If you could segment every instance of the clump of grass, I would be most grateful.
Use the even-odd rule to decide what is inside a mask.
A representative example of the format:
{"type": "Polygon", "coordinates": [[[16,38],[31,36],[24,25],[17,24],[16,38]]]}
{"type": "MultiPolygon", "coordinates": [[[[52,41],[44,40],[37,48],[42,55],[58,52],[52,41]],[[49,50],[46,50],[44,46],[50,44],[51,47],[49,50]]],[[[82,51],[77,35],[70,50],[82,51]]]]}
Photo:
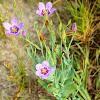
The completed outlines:
{"type": "MultiPolygon", "coordinates": [[[[74,78],[77,83],[80,82],[81,82],[80,78],[81,76],[82,81],[82,82],[84,85],[84,89],[82,87],[82,90],[78,92],[77,96],[82,99],[86,99],[88,95],[86,97],[87,92],[85,92],[84,91],[85,88],[85,91],[87,91],[86,87],[87,89],[88,87],[88,91],[92,94],[91,97],[93,99],[95,98],[97,100],[97,99],[99,96],[99,87],[98,89],[100,82],[100,72],[99,55],[100,47],[95,41],[95,36],[100,25],[100,22],[96,21],[99,19],[96,17],[96,13],[99,7],[97,0],[95,1],[93,2],[95,3],[90,2],[90,0],[86,1],[88,0],[76,0],[74,1],[70,0],[66,0],[64,6],[64,8],[68,10],[71,14],[74,19],[74,20],[77,24],[78,29],[74,39],[77,43],[74,42],[74,45],[71,46],[71,52],[73,52],[74,56],[74,65],[73,67],[77,70],[78,70],[74,78]],[[96,92],[95,97],[92,97],[92,95],[94,95],[91,91],[92,90],[96,92]],[[94,43],[98,48],[99,49],[90,46],[94,43]],[[93,82],[96,78],[96,82],[94,84],[93,82]],[[94,50],[96,52],[91,52],[94,50]],[[82,74],[83,72],[83,76],[82,74]],[[92,85],[92,89],[91,87],[92,85]],[[96,86],[96,90],[95,88],[96,86]]],[[[72,35],[71,32],[67,35],[70,36],[72,35]]]]}
{"type": "MultiPolygon", "coordinates": [[[[25,98],[29,98],[27,97],[33,98],[29,92],[30,88],[32,88],[30,89],[34,88],[33,84],[35,83],[30,83],[29,76],[26,74],[28,74],[27,69],[28,65],[27,67],[23,56],[19,56],[18,52],[21,51],[17,49],[17,54],[16,52],[16,48],[13,42],[13,41],[14,40],[12,36],[10,41],[12,42],[10,42],[12,47],[11,46],[11,51],[15,54],[17,58],[15,62],[14,63],[15,65],[12,64],[12,62],[8,61],[8,60],[5,55],[4,53],[0,52],[0,53],[4,59],[4,65],[7,70],[6,74],[5,72],[6,76],[6,80],[7,80],[15,84],[15,87],[17,87],[16,89],[14,88],[15,89],[14,92],[17,91],[17,92],[14,97],[15,97],[15,100],[17,100],[19,98],[23,99],[25,98]],[[22,96],[19,95],[22,94],[22,96]]],[[[13,99],[13,96],[9,97],[8,97],[0,91],[0,92],[2,95],[2,97],[7,98],[5,99],[10,100],[12,97],[13,99]]]]}
{"type": "MultiPolygon", "coordinates": [[[[84,89],[88,90],[88,91],[91,95],[90,94],[92,100],[93,99],[95,98],[95,100],[98,100],[96,99],[99,92],[100,76],[100,65],[99,61],[100,49],[97,49],[93,56],[94,56],[94,59],[93,59],[89,57],[90,53],[90,50],[86,45],[85,50],[78,44],[77,45],[81,52],[79,53],[82,53],[80,57],[78,54],[78,58],[75,53],[74,56],[76,56],[76,60],[74,61],[74,65],[73,67],[77,69],[76,66],[79,66],[79,68],[76,74],[75,75],[75,80],[77,83],[80,82],[82,82],[78,80],[81,80],[77,78],[81,77],[82,80],[83,85],[84,83],[84,89]],[[93,92],[90,91],[95,91],[95,95],[93,92]],[[93,96],[94,94],[94,98],[93,96]]],[[[79,92],[78,97],[82,95],[79,95],[80,94],[81,94],[79,90],[79,92]]],[[[86,95],[85,93],[82,94],[86,95]]],[[[83,89],[82,90],[83,92],[83,89]]]]}
{"type": "Polygon", "coordinates": [[[75,37],[75,40],[80,42],[84,44],[84,43],[88,42],[89,44],[91,40],[92,41],[94,37],[95,33],[95,32],[98,28],[100,24],[100,23],[95,23],[96,19],[95,15],[96,11],[98,8],[96,5],[96,1],[92,4],[89,0],[87,1],[88,0],[85,1],[81,0],[83,1],[79,0],[75,0],[75,2],[70,0],[71,1],[65,0],[64,8],[68,10],[68,12],[69,10],[74,19],[77,24],[78,30],[78,31],[75,37]]]}

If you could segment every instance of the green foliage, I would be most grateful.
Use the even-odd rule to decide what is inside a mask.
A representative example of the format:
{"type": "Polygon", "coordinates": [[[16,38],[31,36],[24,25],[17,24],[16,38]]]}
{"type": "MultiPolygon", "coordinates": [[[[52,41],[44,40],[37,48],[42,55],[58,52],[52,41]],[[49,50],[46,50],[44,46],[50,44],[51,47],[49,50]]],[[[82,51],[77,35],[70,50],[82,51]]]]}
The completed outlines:
{"type": "Polygon", "coordinates": [[[29,57],[32,58],[32,55],[29,48],[27,46],[27,52],[29,57]]]}
{"type": "MultiPolygon", "coordinates": [[[[89,77],[91,80],[91,77],[87,76],[90,75],[92,73],[94,73],[92,76],[92,77],[96,78],[97,76],[98,78],[96,82],[96,87],[98,90],[98,87],[100,83],[99,77],[100,75],[100,68],[99,61],[98,57],[100,53],[99,54],[99,49],[100,49],[99,45],[93,40],[95,35],[97,34],[97,31],[100,25],[100,23],[97,21],[96,12],[100,7],[99,8],[100,3],[98,1],[100,0],[93,1],[95,2],[90,2],[90,0],[77,0],[73,1],[69,0],[65,0],[64,7],[66,9],[70,12],[74,19],[74,20],[77,24],[77,29],[78,29],[75,35],[74,41],[75,39],[75,43],[76,42],[74,46],[75,48],[74,50],[72,46],[71,53],[75,52],[73,56],[73,63],[74,63],[73,67],[80,72],[76,75],[79,77],[75,78],[74,76],[74,79],[78,81],[76,82],[82,85],[78,87],[80,88],[82,86],[81,90],[79,90],[79,95],[77,92],[77,96],[82,100],[90,100],[90,98],[86,88],[87,88],[87,78],[89,77]],[[91,40],[93,45],[93,42],[98,48],[98,50],[95,49],[96,52],[90,52],[92,51],[91,47],[96,47],[94,46],[95,45],[91,46],[91,40]],[[90,66],[94,66],[98,69],[97,70],[94,69],[90,66]],[[91,69],[91,73],[89,73],[88,70],[91,69]],[[99,72],[97,73],[94,72],[97,71],[99,72]],[[92,63],[95,62],[95,65],[92,63]],[[94,58],[95,60],[95,61],[93,60],[94,58]],[[83,71],[84,69],[84,73],[83,71]],[[81,80],[80,78],[81,76],[81,80]]],[[[89,81],[92,85],[93,83],[89,81]]],[[[96,90],[97,94],[99,92],[96,90]]],[[[69,43],[69,38],[68,41],[69,43]]],[[[76,74],[76,71],[75,72],[76,74]]]]}
{"type": "Polygon", "coordinates": [[[100,92],[99,91],[98,95],[97,95],[95,100],[98,100],[100,96],[100,92]]]}
{"type": "Polygon", "coordinates": [[[76,41],[81,41],[85,43],[87,41],[89,42],[93,39],[92,36],[94,32],[94,31],[98,29],[99,23],[95,24],[96,19],[95,17],[95,13],[98,8],[97,6],[96,8],[96,0],[93,4],[93,7],[92,5],[89,1],[89,0],[87,2],[82,0],[83,1],[79,0],[75,0],[75,2],[70,2],[72,1],[65,0],[64,7],[66,10],[67,8],[68,12],[69,10],[74,19],[77,24],[78,30],[77,36],[76,37],[76,41]],[[92,28],[92,32],[91,30],[92,28]]]}
{"type": "Polygon", "coordinates": [[[0,91],[0,95],[1,94],[8,100],[10,99],[5,95],[5,94],[0,91]]]}
{"type": "Polygon", "coordinates": [[[98,76],[96,84],[96,89],[100,88],[99,87],[100,81],[100,68],[99,59],[98,59],[100,54],[100,50],[96,50],[96,60],[99,72],[98,70],[98,76]]]}
{"type": "MultiPolygon", "coordinates": [[[[73,55],[70,59],[69,54],[69,49],[73,39],[74,35],[73,33],[73,36],[70,42],[68,47],[66,47],[66,39],[65,41],[62,37],[61,40],[61,46],[60,48],[57,44],[56,46],[56,36],[54,31],[53,30],[53,25],[52,21],[50,21],[48,20],[50,25],[49,26],[48,28],[47,26],[49,33],[50,31],[50,40],[49,45],[51,46],[51,50],[46,44],[46,42],[41,42],[40,38],[39,37],[39,32],[40,34],[39,30],[37,33],[41,48],[40,48],[42,55],[43,56],[36,56],[36,51],[35,54],[34,53],[34,51],[31,47],[31,51],[33,51],[33,54],[30,52],[29,48],[27,48],[27,52],[30,58],[32,59],[33,57],[32,55],[35,55],[33,60],[35,60],[35,64],[33,64],[34,69],[34,73],[36,72],[35,65],[39,63],[41,63],[45,60],[49,62],[49,65],[54,67],[55,69],[55,70],[51,75],[50,73],[48,80],[47,78],[47,82],[46,82],[42,80],[41,81],[41,76],[40,79],[38,81],[48,92],[55,95],[57,99],[62,100],[66,100],[66,98],[68,98],[72,93],[76,91],[77,87],[75,86],[77,86],[73,81],[74,71],[76,71],[72,68],[73,64],[73,55]],[[57,69],[56,67],[58,62],[57,61],[56,55],[61,60],[60,69],[57,69]],[[64,43],[65,45],[65,52],[63,55],[62,50],[62,44],[64,43]],[[46,54],[44,55],[42,51],[43,47],[44,46],[46,50],[46,54]],[[67,59],[65,56],[66,54],[68,57],[67,59]],[[54,48],[55,46],[56,50],[54,48]],[[62,42],[63,40],[64,42],[62,42]]],[[[61,35],[59,36],[62,36],[62,33],[67,29],[69,28],[67,26],[71,23],[71,19],[66,26],[62,24],[61,29],[59,30],[61,35]]],[[[35,29],[36,28],[36,32],[37,31],[37,27],[36,27],[35,27],[36,25],[34,24],[35,29]]],[[[44,24],[42,29],[40,30],[42,33],[43,27],[44,29],[44,24]]],[[[28,42],[31,44],[33,43],[28,42]]],[[[45,23],[45,20],[44,22],[45,23]]]]}
{"type": "Polygon", "coordinates": [[[76,90],[76,86],[74,84],[72,80],[72,78],[74,74],[73,69],[71,72],[67,73],[66,72],[67,76],[64,83],[60,84],[62,83],[59,83],[60,79],[62,79],[62,78],[59,73],[59,70],[57,75],[59,76],[56,76],[56,80],[55,84],[52,84],[52,86],[49,86],[50,83],[46,82],[43,82],[43,81],[39,79],[38,82],[50,93],[54,94],[58,99],[63,98],[65,100],[67,99],[65,98],[68,98],[70,94],[74,92],[76,90]],[[55,87],[56,85],[56,89],[55,87]]]}

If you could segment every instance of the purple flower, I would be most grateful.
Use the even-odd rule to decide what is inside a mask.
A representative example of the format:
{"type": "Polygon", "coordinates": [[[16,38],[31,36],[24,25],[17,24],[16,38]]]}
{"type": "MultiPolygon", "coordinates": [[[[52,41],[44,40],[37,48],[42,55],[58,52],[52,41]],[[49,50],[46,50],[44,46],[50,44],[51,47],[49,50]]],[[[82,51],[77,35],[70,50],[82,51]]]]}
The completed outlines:
{"type": "Polygon", "coordinates": [[[22,36],[25,37],[27,36],[27,34],[25,30],[22,31],[22,36]]]}
{"type": "Polygon", "coordinates": [[[74,24],[73,22],[72,31],[75,32],[76,32],[77,28],[76,21],[74,24]]]}
{"type": "Polygon", "coordinates": [[[23,28],[22,27],[25,25],[22,23],[20,23],[18,27],[18,22],[16,18],[17,17],[13,17],[11,21],[11,24],[7,22],[2,23],[5,29],[9,30],[4,32],[6,33],[4,34],[11,34],[9,35],[19,36],[20,32],[18,31],[23,28]]]}
{"type": "Polygon", "coordinates": [[[52,3],[51,2],[47,2],[46,4],[46,8],[43,2],[39,2],[38,6],[39,10],[36,10],[36,14],[39,14],[40,16],[44,16],[45,13],[49,14],[47,15],[50,16],[50,14],[51,14],[57,9],[53,8],[52,7],[52,3]]]}
{"type": "Polygon", "coordinates": [[[43,61],[42,64],[37,64],[36,67],[36,71],[37,69],[36,74],[37,76],[41,76],[45,79],[46,79],[50,76],[48,75],[54,71],[54,68],[52,67],[49,68],[49,63],[47,61],[43,61]]]}

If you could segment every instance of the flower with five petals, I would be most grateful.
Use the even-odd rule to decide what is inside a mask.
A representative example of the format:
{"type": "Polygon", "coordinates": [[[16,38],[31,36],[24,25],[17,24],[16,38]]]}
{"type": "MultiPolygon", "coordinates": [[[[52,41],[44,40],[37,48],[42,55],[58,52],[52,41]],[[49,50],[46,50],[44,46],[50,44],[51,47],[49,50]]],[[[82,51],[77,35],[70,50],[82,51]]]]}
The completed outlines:
{"type": "Polygon", "coordinates": [[[40,63],[36,65],[36,71],[37,69],[36,74],[37,76],[41,76],[45,79],[48,79],[50,73],[53,73],[54,69],[53,67],[49,67],[49,63],[47,61],[43,61],[41,65],[40,63]]]}
{"type": "Polygon", "coordinates": [[[22,27],[25,25],[22,23],[20,23],[18,27],[18,22],[16,18],[17,17],[13,17],[11,21],[11,24],[7,22],[2,23],[4,27],[7,31],[5,31],[5,34],[11,34],[9,35],[19,36],[20,32],[18,31],[23,28],[22,27]]]}
{"type": "Polygon", "coordinates": [[[49,17],[50,15],[51,14],[57,9],[53,8],[52,7],[52,3],[51,2],[47,2],[46,5],[46,7],[43,2],[39,2],[38,6],[39,10],[36,10],[36,14],[41,15],[39,16],[44,16],[46,13],[49,17]]]}

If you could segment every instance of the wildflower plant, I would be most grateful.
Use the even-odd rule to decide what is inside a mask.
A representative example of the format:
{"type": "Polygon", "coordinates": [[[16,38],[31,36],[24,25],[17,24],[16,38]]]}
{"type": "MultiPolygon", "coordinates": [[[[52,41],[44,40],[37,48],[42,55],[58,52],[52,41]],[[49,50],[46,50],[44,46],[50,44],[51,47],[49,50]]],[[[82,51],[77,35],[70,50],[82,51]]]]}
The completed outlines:
{"type": "MultiPolygon", "coordinates": [[[[37,14],[44,17],[44,22],[43,26],[41,30],[38,30],[38,24],[37,26],[34,22],[34,26],[36,30],[40,44],[40,46],[37,45],[33,43],[29,40],[29,34],[25,27],[22,21],[21,15],[20,13],[20,17],[16,11],[17,18],[18,17],[22,23],[21,22],[18,27],[18,23],[17,20],[14,16],[11,21],[12,25],[7,22],[4,22],[3,25],[8,31],[5,31],[5,34],[9,34],[11,35],[18,36],[23,39],[27,41],[30,45],[31,47],[31,51],[30,48],[27,48],[27,52],[29,56],[33,61],[33,70],[36,75],[37,77],[38,75],[38,81],[48,92],[52,94],[59,100],[66,100],[67,98],[75,100],[79,100],[80,99],[76,97],[76,95],[81,88],[83,88],[83,86],[82,82],[81,82],[78,84],[77,85],[73,79],[74,77],[75,70],[73,67],[73,55],[70,54],[70,47],[77,29],[77,24],[75,23],[73,24],[72,31],[73,36],[72,37],[70,41],[68,47],[66,44],[66,30],[69,28],[67,27],[71,22],[70,20],[67,25],[62,24],[62,22],[60,22],[58,30],[59,30],[59,34],[61,39],[61,42],[60,46],[56,44],[56,34],[53,29],[53,24],[52,19],[50,22],[49,18],[50,14],[51,14],[57,9],[53,8],[52,9],[52,4],[51,2],[47,2],[45,7],[44,2],[39,2],[38,6],[39,10],[36,10],[36,14],[37,14]],[[50,40],[49,45],[51,46],[47,46],[46,42],[45,37],[42,36],[42,32],[44,28],[45,27],[46,27],[50,34],[50,40]],[[19,30],[24,26],[25,30],[22,31],[22,36],[19,36],[19,30]],[[37,56],[36,54],[36,50],[38,50],[40,51],[42,55],[41,56],[37,56]],[[42,51],[44,50],[45,47],[46,52],[42,51]],[[34,50],[32,46],[36,47],[35,48],[34,50]],[[62,46],[63,44],[64,46],[64,47],[62,46]],[[25,37],[27,38],[24,38],[25,37]]],[[[81,81],[81,79],[79,80],[81,81]]],[[[88,100],[90,100],[89,98],[88,100]]],[[[15,8],[16,10],[16,7],[15,8]]]]}

